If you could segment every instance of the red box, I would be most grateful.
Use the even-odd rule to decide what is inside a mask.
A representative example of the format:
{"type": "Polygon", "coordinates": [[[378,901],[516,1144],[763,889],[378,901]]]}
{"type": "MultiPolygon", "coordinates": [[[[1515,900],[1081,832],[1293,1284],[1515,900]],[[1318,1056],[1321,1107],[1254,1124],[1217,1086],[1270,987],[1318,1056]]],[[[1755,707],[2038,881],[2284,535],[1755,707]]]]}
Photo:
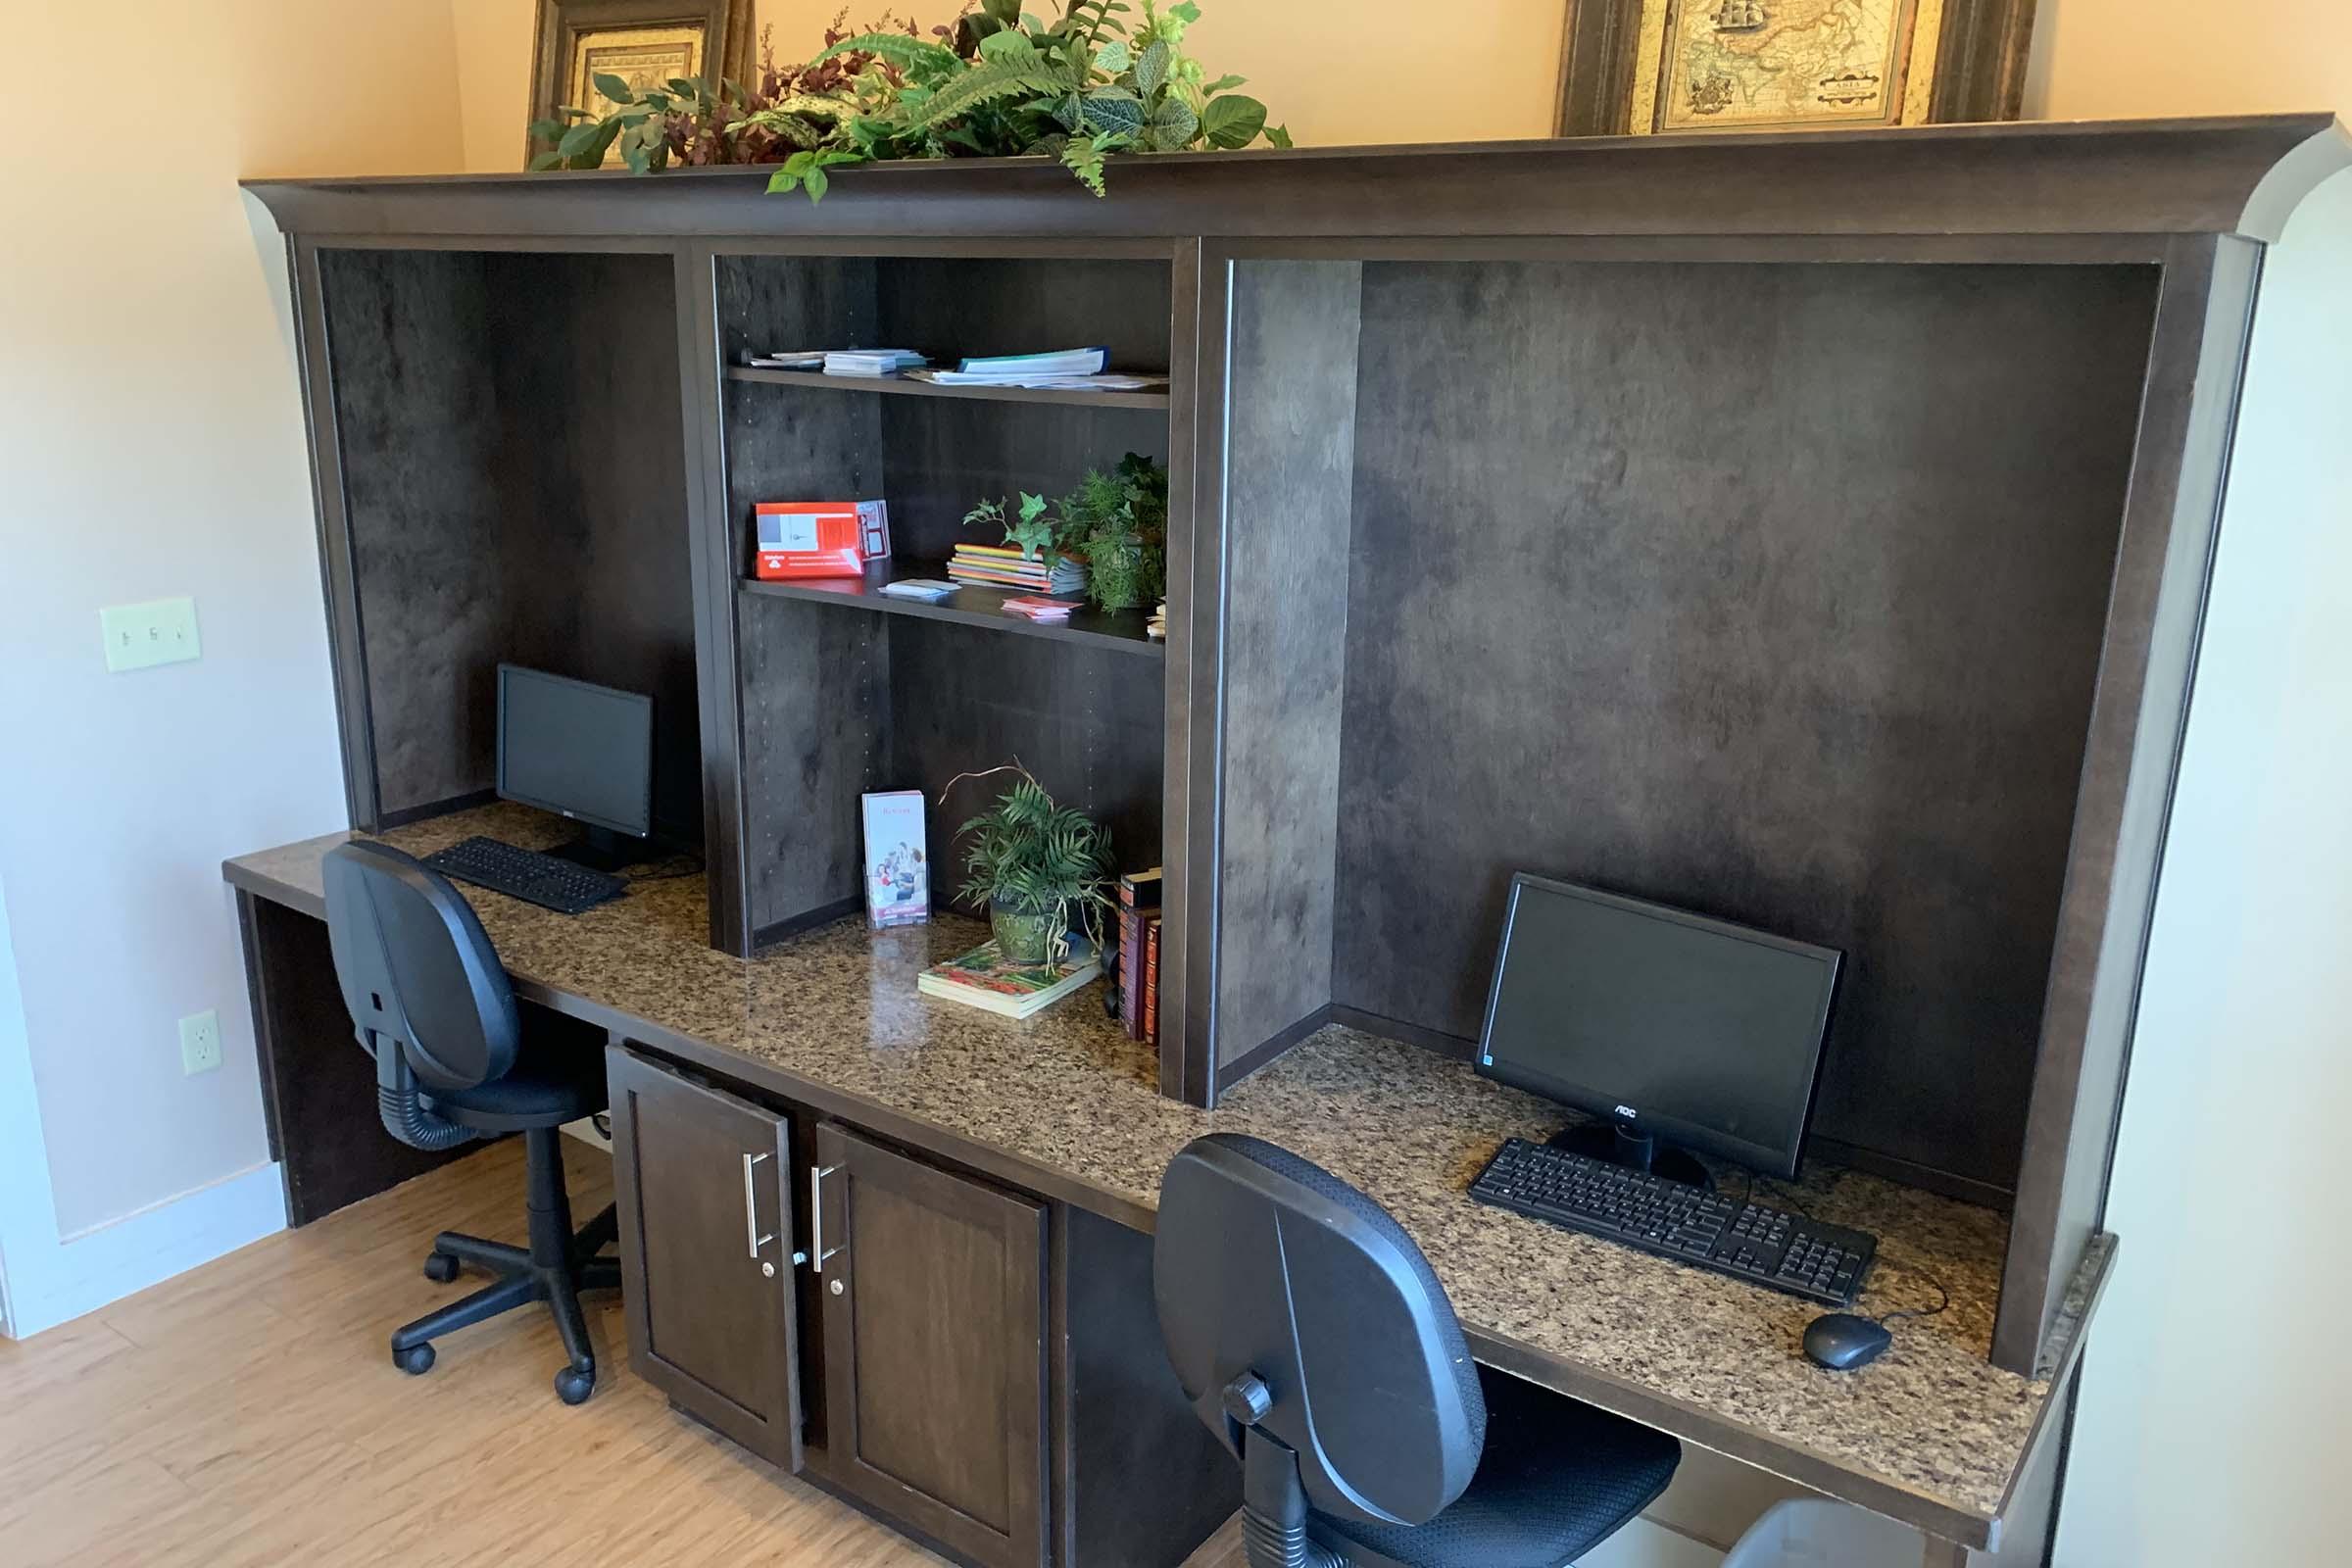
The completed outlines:
{"type": "Polygon", "coordinates": [[[858,502],[786,502],[756,505],[757,577],[761,580],[850,577],[863,576],[865,533],[858,502]]]}

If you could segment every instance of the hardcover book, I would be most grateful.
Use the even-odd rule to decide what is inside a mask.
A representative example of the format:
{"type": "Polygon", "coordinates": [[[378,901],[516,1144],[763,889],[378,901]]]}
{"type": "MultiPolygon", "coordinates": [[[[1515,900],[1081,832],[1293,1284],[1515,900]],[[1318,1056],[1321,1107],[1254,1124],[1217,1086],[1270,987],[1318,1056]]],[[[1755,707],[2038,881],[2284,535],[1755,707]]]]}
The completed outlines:
{"type": "Polygon", "coordinates": [[[1062,962],[1038,965],[1017,964],[1004,961],[994,939],[957,957],[930,967],[917,978],[919,992],[1014,1018],[1026,1018],[1083,987],[1101,973],[1101,962],[1090,947],[1074,938],[1062,962]]]}

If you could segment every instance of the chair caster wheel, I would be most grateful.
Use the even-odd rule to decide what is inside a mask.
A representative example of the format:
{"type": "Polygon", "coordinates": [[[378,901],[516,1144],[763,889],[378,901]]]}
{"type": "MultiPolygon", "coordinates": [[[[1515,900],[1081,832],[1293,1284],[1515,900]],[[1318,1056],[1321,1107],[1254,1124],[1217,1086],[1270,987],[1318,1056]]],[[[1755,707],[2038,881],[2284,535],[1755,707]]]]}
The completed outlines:
{"type": "Polygon", "coordinates": [[[437,1283],[447,1284],[455,1280],[460,1272],[460,1260],[453,1255],[436,1250],[428,1255],[422,1270],[424,1277],[437,1283]]]}
{"type": "Polygon", "coordinates": [[[567,1365],[557,1373],[554,1380],[555,1389],[564,1403],[576,1406],[586,1401],[594,1392],[595,1374],[593,1370],[584,1371],[567,1365]]]}
{"type": "Polygon", "coordinates": [[[435,1349],[429,1343],[415,1346],[406,1349],[395,1348],[392,1352],[393,1363],[403,1371],[413,1376],[421,1375],[431,1368],[435,1360],[435,1349]]]}

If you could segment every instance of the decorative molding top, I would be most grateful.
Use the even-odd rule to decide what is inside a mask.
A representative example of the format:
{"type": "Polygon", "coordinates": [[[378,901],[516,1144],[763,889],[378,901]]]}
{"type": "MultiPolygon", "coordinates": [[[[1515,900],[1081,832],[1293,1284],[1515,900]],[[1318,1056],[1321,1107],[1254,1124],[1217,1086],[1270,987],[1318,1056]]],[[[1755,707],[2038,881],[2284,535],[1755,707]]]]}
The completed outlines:
{"type": "Polygon", "coordinates": [[[1972,124],[1842,132],[1632,137],[1153,155],[1114,159],[1109,197],[1090,196],[1056,164],[1040,158],[887,163],[837,172],[824,202],[765,194],[766,168],[677,169],[648,177],[608,172],[243,181],[288,233],[317,238],[646,239],[723,236],[1138,239],[1167,238],[1701,237],[2237,234],[2269,241],[2311,188],[2352,163],[2352,135],[2329,114],[2196,120],[1972,124]]]}

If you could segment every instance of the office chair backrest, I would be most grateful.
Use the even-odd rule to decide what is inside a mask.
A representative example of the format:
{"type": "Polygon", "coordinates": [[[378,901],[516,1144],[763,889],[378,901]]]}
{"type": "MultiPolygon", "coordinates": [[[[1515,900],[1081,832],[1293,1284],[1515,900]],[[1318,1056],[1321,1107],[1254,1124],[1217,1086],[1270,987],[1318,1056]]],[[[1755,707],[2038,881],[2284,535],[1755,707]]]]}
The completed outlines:
{"type": "Polygon", "coordinates": [[[1476,1368],[1445,1292],[1415,1245],[1381,1205],[1322,1169],[1276,1146],[1250,1137],[1211,1133],[1180,1151],[1162,1180],[1155,1240],[1154,1286],[1160,1327],[1181,1386],[1203,1420],[1242,1457],[1245,1428],[1228,1399],[1228,1390],[1253,1374],[1271,1399],[1252,1426],[1294,1451],[1307,1502],[1318,1512],[1372,1522],[1423,1524],[1463,1493],[1484,1449],[1486,1410],[1476,1368]]]}
{"type": "Polygon", "coordinates": [[[500,958],[471,907],[447,880],[405,853],[379,843],[353,840],[329,851],[322,861],[330,944],[337,978],[360,1042],[376,1059],[380,1113],[393,1136],[422,1148],[443,1148],[471,1136],[417,1105],[418,1093],[470,1088],[505,1076],[514,1065],[520,1035],[518,1011],[500,958]]]}

